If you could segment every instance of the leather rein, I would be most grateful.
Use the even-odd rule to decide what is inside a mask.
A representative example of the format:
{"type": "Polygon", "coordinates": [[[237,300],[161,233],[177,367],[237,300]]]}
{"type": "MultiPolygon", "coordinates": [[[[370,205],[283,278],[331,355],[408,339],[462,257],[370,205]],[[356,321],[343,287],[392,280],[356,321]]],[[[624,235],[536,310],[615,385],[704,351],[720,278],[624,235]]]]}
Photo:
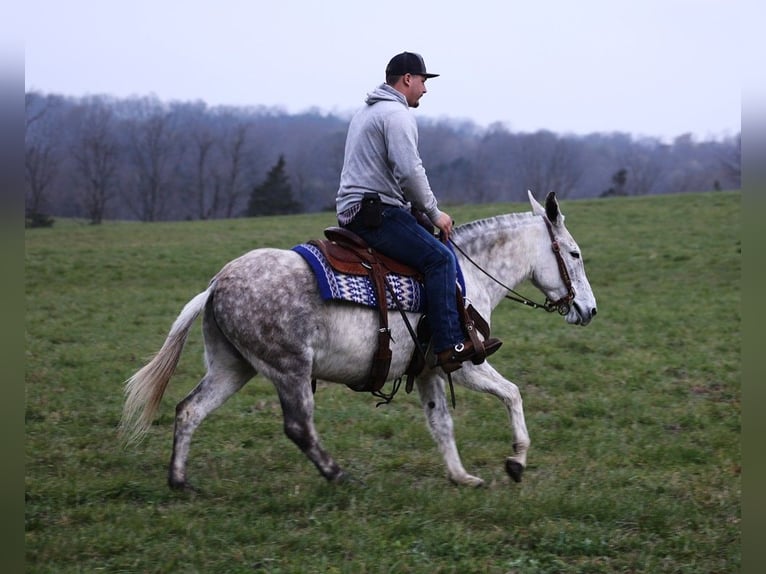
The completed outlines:
{"type": "Polygon", "coordinates": [[[474,266],[488,277],[507,291],[505,298],[515,301],[536,309],[543,309],[549,312],[557,311],[561,315],[567,315],[571,308],[571,304],[574,299],[575,295],[570,276],[560,251],[560,246],[554,235],[551,223],[547,217],[543,217],[551,242],[551,246],[555,256],[561,277],[567,290],[567,294],[555,301],[550,300],[547,296],[543,304],[537,303],[525,296],[517,292],[503,283],[493,276],[466,254],[464,250],[453,241],[451,241],[454,247],[474,266]]]}

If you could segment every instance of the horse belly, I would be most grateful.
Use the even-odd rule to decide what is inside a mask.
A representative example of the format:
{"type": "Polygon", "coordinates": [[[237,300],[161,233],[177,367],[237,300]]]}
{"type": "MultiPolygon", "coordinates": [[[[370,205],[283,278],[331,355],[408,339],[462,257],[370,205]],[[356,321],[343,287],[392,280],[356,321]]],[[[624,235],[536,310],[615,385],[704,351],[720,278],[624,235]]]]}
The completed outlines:
{"type": "MultiPolygon", "coordinates": [[[[363,307],[342,303],[324,302],[321,314],[322,334],[314,343],[314,355],[313,368],[314,378],[354,386],[367,381],[378,342],[379,319],[377,311],[363,307]]],[[[392,336],[390,345],[392,357],[389,373],[389,380],[402,376],[408,364],[414,346],[401,318],[389,313],[389,324],[392,336]]],[[[414,316],[411,320],[414,325],[418,317],[414,316]]]]}

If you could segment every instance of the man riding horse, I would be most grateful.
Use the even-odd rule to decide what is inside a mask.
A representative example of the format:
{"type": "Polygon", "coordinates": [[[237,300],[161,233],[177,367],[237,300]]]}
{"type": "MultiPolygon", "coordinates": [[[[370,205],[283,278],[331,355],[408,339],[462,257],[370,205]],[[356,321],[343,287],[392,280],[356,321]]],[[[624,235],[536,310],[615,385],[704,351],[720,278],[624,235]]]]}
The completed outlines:
{"type": "MultiPolygon", "coordinates": [[[[566,228],[554,192],[547,195],[544,207],[528,192],[532,213],[503,214],[452,228],[451,217],[438,209],[417,150],[417,126],[408,108],[417,106],[429,75],[420,56],[407,52],[394,57],[388,66],[386,82],[368,96],[368,105],[354,117],[349,128],[345,160],[337,202],[341,236],[357,234],[377,252],[364,259],[373,269],[381,267],[377,251],[416,269],[425,276],[426,312],[431,324],[433,363],[463,387],[497,396],[505,406],[512,428],[512,454],[506,458],[505,468],[512,481],[521,481],[530,443],[519,388],[483,359],[502,344],[487,334],[491,310],[507,297],[549,311],[557,310],[571,324],[587,326],[597,313],[596,301],[585,272],[581,250],[566,228]],[[528,279],[546,296],[542,306],[524,298],[511,297],[513,287],[528,279]],[[447,246],[417,222],[409,207],[418,207],[441,232],[447,246]],[[457,264],[459,260],[461,283],[472,300],[469,307],[457,302],[457,264]],[[465,319],[465,311],[472,308],[486,320],[486,329],[465,319]],[[469,326],[462,333],[460,318],[469,326]]],[[[192,488],[187,479],[187,464],[193,435],[204,419],[259,373],[272,382],[279,397],[286,433],[328,481],[340,482],[349,476],[322,445],[314,421],[314,381],[340,383],[356,390],[367,384],[384,338],[385,342],[384,378],[393,382],[407,374],[420,341],[411,340],[407,315],[414,319],[423,312],[398,306],[401,316],[385,311],[385,325],[371,307],[326,300],[311,264],[297,251],[263,247],[249,251],[224,265],[205,289],[185,304],[157,354],[125,382],[126,397],[120,428],[125,439],[138,440],[149,431],[195,320],[201,315],[206,372],[195,388],[176,406],[168,484],[177,489],[192,488]]],[[[445,390],[444,374],[437,368],[421,368],[413,377],[430,432],[444,459],[450,480],[457,484],[479,486],[483,479],[467,472],[459,456],[445,390]]],[[[386,294],[378,288],[378,305],[386,294]]]]}

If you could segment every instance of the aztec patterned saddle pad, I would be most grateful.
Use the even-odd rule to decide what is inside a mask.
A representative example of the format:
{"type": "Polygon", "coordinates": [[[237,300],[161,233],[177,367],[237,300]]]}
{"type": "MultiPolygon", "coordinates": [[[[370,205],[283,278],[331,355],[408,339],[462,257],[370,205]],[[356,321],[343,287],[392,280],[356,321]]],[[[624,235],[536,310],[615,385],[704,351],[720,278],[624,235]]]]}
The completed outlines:
{"type": "MultiPolygon", "coordinates": [[[[370,307],[377,308],[377,298],[374,286],[369,277],[345,274],[340,273],[331,267],[319,249],[308,243],[293,246],[292,250],[300,254],[307,262],[315,274],[323,300],[341,300],[370,307]]],[[[398,298],[403,310],[420,313],[425,311],[425,295],[422,284],[412,278],[390,273],[387,276],[388,281],[398,298]]],[[[386,296],[388,309],[395,310],[396,306],[388,290],[386,296]]],[[[458,283],[465,294],[465,287],[462,273],[458,267],[458,283]]]]}

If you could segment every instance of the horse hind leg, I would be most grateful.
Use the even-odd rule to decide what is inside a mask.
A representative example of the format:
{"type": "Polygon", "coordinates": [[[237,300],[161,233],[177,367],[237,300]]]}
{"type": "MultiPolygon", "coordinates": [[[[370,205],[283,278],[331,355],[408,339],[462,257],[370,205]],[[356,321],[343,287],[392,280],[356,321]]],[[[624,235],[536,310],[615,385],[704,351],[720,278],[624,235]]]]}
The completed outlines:
{"type": "Polygon", "coordinates": [[[206,417],[245,385],[255,374],[255,370],[230,344],[220,332],[214,322],[208,322],[206,316],[205,333],[207,372],[196,387],[176,406],[174,429],[173,448],[169,468],[168,483],[171,488],[195,490],[187,483],[186,467],[193,433],[206,417]]]}
{"type": "Polygon", "coordinates": [[[173,449],[169,468],[168,483],[172,489],[192,489],[187,481],[186,472],[186,467],[193,433],[206,417],[240,389],[251,378],[251,374],[237,377],[230,374],[208,372],[193,391],[188,395],[177,405],[174,429],[173,449]]]}
{"type": "Polygon", "coordinates": [[[289,376],[289,371],[280,369],[279,374],[273,373],[263,373],[272,380],[277,390],[284,418],[284,431],[288,438],[294,442],[316,467],[324,478],[331,482],[342,482],[349,477],[322,446],[313,421],[314,399],[310,382],[310,375],[302,376],[289,376]]]}

